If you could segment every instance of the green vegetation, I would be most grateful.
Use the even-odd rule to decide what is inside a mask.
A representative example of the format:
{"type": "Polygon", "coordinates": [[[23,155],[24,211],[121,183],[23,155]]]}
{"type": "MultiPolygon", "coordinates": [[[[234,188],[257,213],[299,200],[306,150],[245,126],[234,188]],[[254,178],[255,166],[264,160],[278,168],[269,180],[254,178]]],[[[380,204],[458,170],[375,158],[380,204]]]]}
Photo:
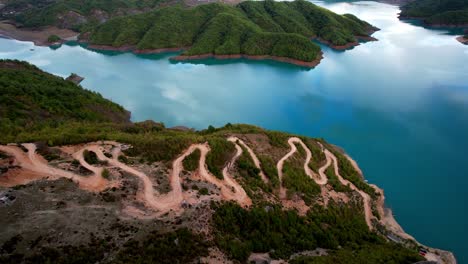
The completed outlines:
{"type": "Polygon", "coordinates": [[[421,259],[417,253],[389,244],[374,233],[369,231],[362,213],[355,213],[361,210],[356,206],[344,207],[331,204],[326,208],[319,206],[315,207],[307,216],[301,217],[294,211],[285,211],[275,206],[257,206],[247,210],[234,203],[226,203],[219,206],[214,205],[216,211],[213,217],[213,224],[216,229],[215,240],[216,244],[232,258],[242,262],[246,260],[251,252],[271,252],[274,258],[287,258],[293,253],[305,250],[312,250],[318,247],[332,249],[345,248],[343,249],[373,248],[376,256],[389,256],[393,255],[401,256],[402,263],[421,259]],[[382,250],[377,250],[380,246],[382,250]]]}
{"type": "Polygon", "coordinates": [[[294,194],[299,195],[304,201],[308,205],[310,205],[315,197],[320,194],[320,186],[313,180],[308,176],[304,172],[303,168],[299,168],[292,166],[289,162],[285,162],[283,169],[283,185],[287,190],[287,194],[290,199],[294,194]]]}
{"type": "Polygon", "coordinates": [[[238,173],[240,177],[240,181],[243,187],[250,198],[257,200],[261,199],[263,197],[257,192],[261,191],[268,192],[272,192],[271,186],[262,181],[260,174],[259,176],[260,170],[255,165],[252,160],[247,150],[242,145],[243,153],[236,162],[238,173]]]}
{"type": "Polygon", "coordinates": [[[204,187],[202,188],[197,192],[201,195],[208,195],[209,193],[208,189],[204,187]]]}
{"type": "MultiPolygon", "coordinates": [[[[14,254],[0,254],[0,262],[5,264],[22,263],[46,263],[69,264],[92,263],[116,263],[120,264],[159,263],[190,263],[198,257],[208,256],[208,246],[203,240],[201,236],[192,233],[186,228],[169,233],[161,234],[154,232],[145,235],[144,240],[138,240],[132,238],[124,244],[122,248],[117,247],[114,242],[109,242],[102,238],[98,238],[91,233],[91,238],[88,244],[76,246],[67,245],[54,248],[48,247],[42,247],[30,255],[14,254]],[[109,261],[109,252],[117,254],[109,261]]],[[[15,236],[6,243],[0,251],[13,251],[17,243],[21,241],[21,236],[15,236]]]]}
{"type": "Polygon", "coordinates": [[[303,61],[313,61],[319,56],[320,48],[310,40],[311,36],[326,40],[334,45],[342,45],[356,41],[355,36],[367,36],[372,27],[368,24],[351,15],[339,15],[306,1],[298,0],[291,2],[268,1],[249,1],[243,2],[234,7],[217,3],[202,5],[189,9],[178,6],[171,6],[142,14],[117,18],[96,27],[91,33],[89,40],[90,44],[105,45],[116,47],[132,45],[141,50],[150,49],[190,47],[183,55],[215,54],[220,55],[238,54],[253,55],[267,55],[292,58],[303,61]]]}
{"type": "Polygon", "coordinates": [[[401,246],[387,243],[385,244],[372,245],[367,243],[363,245],[356,245],[351,248],[330,251],[328,256],[314,257],[298,257],[289,262],[292,264],[329,264],[344,263],[351,264],[374,263],[381,263],[410,264],[425,260],[425,259],[414,252],[406,249],[401,246]]]}
{"type": "Polygon", "coordinates": [[[78,121],[101,122],[109,122],[124,123],[129,122],[129,113],[120,106],[103,98],[100,94],[86,90],[72,83],[50,74],[43,72],[36,67],[25,62],[14,61],[10,60],[0,60],[0,132],[2,138],[18,134],[22,130],[30,128],[34,125],[58,126],[61,122],[78,121]]]}
{"type": "Polygon", "coordinates": [[[99,163],[99,159],[97,157],[96,153],[92,151],[84,150],[83,153],[84,160],[89,164],[92,165],[98,164],[99,163]]]}
{"type": "Polygon", "coordinates": [[[56,35],[50,35],[47,40],[49,43],[53,43],[57,42],[61,40],[61,38],[56,35]]]}
{"type": "Polygon", "coordinates": [[[309,167],[315,171],[318,172],[319,169],[322,164],[326,161],[326,157],[320,146],[316,143],[314,141],[313,143],[311,139],[305,137],[301,137],[302,141],[304,142],[311,152],[312,156],[312,158],[309,164],[309,167]]]}
{"type": "MultiPolygon", "coordinates": [[[[107,239],[91,237],[89,243],[76,246],[67,245],[50,248],[45,246],[22,255],[13,253],[20,237],[7,240],[0,251],[0,263],[186,263],[197,262],[197,258],[208,254],[207,248],[217,246],[233,259],[244,263],[251,252],[270,252],[274,258],[288,258],[291,254],[304,250],[312,250],[319,247],[331,250],[329,256],[318,258],[299,258],[297,263],[342,263],[347,259],[363,262],[368,259],[378,263],[411,263],[421,259],[416,252],[386,242],[376,233],[369,230],[365,221],[361,204],[352,203],[346,205],[330,203],[327,208],[313,203],[315,197],[320,191],[320,187],[304,173],[302,166],[304,151],[299,148],[300,153],[284,165],[284,184],[290,195],[296,194],[312,207],[306,216],[299,216],[297,212],[285,210],[279,205],[270,205],[256,195],[260,190],[270,192],[270,188],[279,186],[275,160],[268,154],[259,155],[264,171],[271,181],[271,185],[264,184],[246,150],[236,163],[241,182],[254,201],[252,208],[245,209],[234,203],[212,204],[215,210],[212,220],[214,240],[203,242],[209,238],[193,234],[186,229],[164,234],[147,232],[143,238],[138,235],[134,237],[119,236],[126,241],[123,247],[107,239]]],[[[12,142],[38,142],[38,152],[51,158],[61,153],[54,146],[106,140],[112,140],[130,144],[131,148],[125,151],[126,155],[133,156],[130,160],[157,161],[169,161],[180,155],[191,144],[208,142],[211,149],[206,160],[208,169],[218,177],[222,177],[222,169],[234,155],[235,145],[225,139],[235,133],[254,133],[267,136],[275,151],[288,149],[287,139],[291,136],[285,133],[267,131],[255,126],[229,124],[220,128],[211,127],[202,131],[178,131],[166,129],[163,124],[149,121],[134,124],[125,119],[112,123],[108,116],[128,115],[124,109],[94,94],[52,75],[47,74],[28,64],[14,61],[1,61],[0,90],[1,144],[12,142]],[[89,109],[88,104],[74,105],[75,95],[83,102],[95,100],[109,109],[104,114],[95,108],[89,109]],[[48,122],[41,121],[34,109],[46,109],[48,122]],[[76,110],[71,114],[61,110],[57,103],[76,110]],[[2,126],[5,119],[10,121],[9,126],[2,126]],[[23,87],[24,91],[19,89],[15,95],[16,87],[23,87]],[[29,120],[24,126],[23,120],[29,120]],[[48,91],[53,88],[54,93],[48,91]]],[[[375,195],[344,156],[331,146],[321,142],[337,156],[343,176],[360,188],[375,195]]],[[[195,150],[184,162],[185,168],[195,168],[200,152],[195,150]]],[[[89,164],[103,164],[92,151],[85,151],[84,158],[89,164]]],[[[304,139],[315,156],[322,158],[317,146],[308,139],[304,139]]],[[[336,184],[337,179],[327,170],[331,183],[338,192],[339,185],[345,192],[347,187],[336,184]]],[[[199,195],[209,195],[209,189],[192,185],[192,190],[198,190],[199,195]]],[[[115,197],[107,192],[101,195],[104,202],[115,202],[115,197]]],[[[104,168],[101,176],[108,179],[110,172],[104,168]]],[[[128,158],[120,155],[119,160],[127,164],[128,158]]],[[[15,191],[26,186],[14,186],[15,191]]],[[[78,167],[79,162],[74,159],[73,164],[78,167]]]]}
{"type": "Polygon", "coordinates": [[[263,171],[270,182],[273,188],[278,188],[279,186],[279,181],[278,172],[276,168],[276,164],[274,160],[269,156],[263,155],[257,155],[260,161],[263,171]]]}
{"type": "Polygon", "coordinates": [[[206,163],[209,171],[215,176],[220,179],[223,179],[222,170],[231,159],[233,157],[235,150],[234,144],[228,141],[224,138],[216,137],[210,137],[208,140],[209,145],[211,150],[208,153],[206,157],[206,163]]]}
{"type": "Polygon", "coordinates": [[[468,0],[417,0],[402,7],[401,17],[406,18],[406,17],[413,18],[420,18],[424,20],[424,22],[430,25],[447,25],[464,26],[468,25],[468,0]]]}
{"type": "Polygon", "coordinates": [[[109,179],[110,177],[110,173],[108,169],[104,168],[102,171],[102,172],[101,176],[105,179],[109,179]]]}
{"type": "Polygon", "coordinates": [[[188,263],[193,261],[196,257],[207,256],[208,254],[208,245],[206,244],[201,236],[193,234],[187,229],[180,229],[174,232],[162,235],[153,233],[145,236],[145,240],[141,242],[137,241],[130,241],[125,244],[123,250],[118,254],[117,259],[114,263],[181,263],[188,263]]]}
{"type": "Polygon", "coordinates": [[[351,188],[348,186],[342,185],[339,180],[334,171],[334,170],[333,166],[330,166],[326,169],[325,174],[326,174],[328,179],[328,183],[332,186],[335,191],[340,192],[352,192],[351,188]]]}
{"type": "Polygon", "coordinates": [[[199,149],[197,149],[195,150],[183,160],[183,166],[185,170],[190,171],[194,171],[198,169],[199,163],[199,159],[201,154],[199,149]]]}
{"type": "Polygon", "coordinates": [[[363,177],[355,170],[353,166],[347,158],[340,152],[335,150],[334,147],[329,145],[328,149],[337,157],[339,170],[340,173],[343,178],[348,180],[352,183],[359,189],[365,192],[370,195],[374,199],[377,195],[374,189],[366,183],[364,181],[363,177]]]}

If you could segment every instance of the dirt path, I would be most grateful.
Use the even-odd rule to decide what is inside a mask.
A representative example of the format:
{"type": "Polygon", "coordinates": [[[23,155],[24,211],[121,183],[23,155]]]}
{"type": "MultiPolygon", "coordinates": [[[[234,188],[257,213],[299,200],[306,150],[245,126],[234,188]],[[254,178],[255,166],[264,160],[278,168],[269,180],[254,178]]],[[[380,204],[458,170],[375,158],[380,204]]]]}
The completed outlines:
{"type": "Polygon", "coordinates": [[[54,180],[60,178],[67,178],[72,180],[78,184],[82,188],[90,191],[97,192],[101,191],[109,187],[109,182],[101,177],[101,174],[96,174],[97,170],[85,162],[82,156],[84,149],[80,149],[81,156],[78,154],[74,157],[78,159],[83,166],[89,169],[93,172],[93,175],[86,177],[78,175],[68,171],[49,166],[47,161],[41,156],[36,153],[36,145],[31,143],[27,143],[22,145],[29,151],[26,153],[18,147],[14,146],[0,146],[0,150],[1,150],[13,156],[20,167],[29,171],[34,172],[38,177],[26,179],[23,185],[32,181],[40,179],[47,178],[54,180]]]}
{"type": "MultiPolygon", "coordinates": [[[[283,174],[283,170],[284,162],[292,156],[297,150],[295,143],[299,143],[306,153],[306,157],[303,168],[306,174],[319,185],[323,185],[327,184],[328,180],[324,173],[317,175],[314,171],[310,169],[309,164],[312,158],[312,155],[310,150],[305,144],[302,140],[296,137],[292,137],[288,139],[288,143],[291,149],[284,157],[280,159],[277,164],[277,168],[280,184],[280,198],[284,198],[286,195],[286,191],[282,185],[283,174]]],[[[323,171],[326,169],[324,167],[323,171]]]]}
{"type": "Polygon", "coordinates": [[[364,207],[365,219],[368,226],[371,231],[373,229],[372,220],[374,217],[372,213],[371,205],[371,201],[372,201],[369,195],[363,191],[359,189],[353,184],[349,181],[343,178],[340,174],[338,165],[338,161],[335,155],[328,150],[324,148],[324,152],[328,160],[328,157],[333,160],[333,164],[335,173],[339,180],[341,184],[346,185],[347,185],[354,191],[358,192],[361,196],[363,199],[364,207]]]}
{"type": "Polygon", "coordinates": [[[224,181],[217,178],[208,171],[206,165],[206,156],[210,149],[207,143],[204,144],[198,144],[193,146],[199,149],[201,154],[199,162],[199,173],[202,178],[207,181],[219,187],[222,195],[225,199],[230,200],[234,200],[243,206],[248,206],[252,203],[250,199],[245,192],[245,190],[233,179],[229,173],[225,173],[229,168],[242,153],[242,149],[240,147],[236,147],[237,151],[236,154],[231,161],[223,170],[224,181]]]}
{"type": "Polygon", "coordinates": [[[229,136],[228,141],[232,142],[237,145],[237,142],[245,148],[248,152],[255,166],[260,170],[259,174],[262,179],[265,183],[268,183],[269,181],[265,174],[264,173],[261,167],[261,164],[258,158],[254,152],[245,142],[240,139],[236,137],[230,137],[229,136]]]}

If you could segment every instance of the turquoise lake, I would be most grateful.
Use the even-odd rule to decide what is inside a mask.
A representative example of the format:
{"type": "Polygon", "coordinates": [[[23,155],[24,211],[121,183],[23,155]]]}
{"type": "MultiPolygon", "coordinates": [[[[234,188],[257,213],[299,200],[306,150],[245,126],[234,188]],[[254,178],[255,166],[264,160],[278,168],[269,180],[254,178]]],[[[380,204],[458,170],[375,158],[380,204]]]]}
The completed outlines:
{"type": "Polygon", "coordinates": [[[398,21],[399,7],[373,2],[332,3],[314,2],[339,13],[351,13],[380,28],[374,35],[379,41],[365,43],[351,50],[340,52],[323,47],[324,59],[315,69],[306,69],[274,62],[228,61],[208,60],[196,63],[172,63],[167,59],[175,54],[140,56],[129,53],[94,52],[77,45],[65,45],[56,50],[45,47],[36,47],[30,42],[0,39],[0,57],[26,60],[49,72],[65,77],[74,72],[86,78],[81,86],[98,92],[130,110],[134,121],[152,119],[164,122],[168,126],[183,125],[200,129],[210,125],[221,126],[227,123],[249,123],[272,129],[323,138],[344,148],[360,165],[370,183],[375,183],[386,191],[387,203],[404,229],[424,244],[455,252],[459,263],[468,263],[468,190],[468,52],[468,47],[456,42],[454,33],[444,29],[426,29],[414,23],[398,21]]]}

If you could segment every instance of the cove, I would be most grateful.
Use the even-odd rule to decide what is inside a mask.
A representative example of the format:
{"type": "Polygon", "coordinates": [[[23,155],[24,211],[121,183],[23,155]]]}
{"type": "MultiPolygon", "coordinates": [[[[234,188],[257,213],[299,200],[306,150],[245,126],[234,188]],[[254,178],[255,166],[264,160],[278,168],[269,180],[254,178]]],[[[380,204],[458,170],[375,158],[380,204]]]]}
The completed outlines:
{"type": "Polygon", "coordinates": [[[375,183],[386,191],[387,205],[393,209],[396,218],[405,230],[421,242],[430,246],[453,251],[460,263],[468,263],[468,245],[465,241],[468,231],[465,225],[468,220],[468,136],[468,47],[456,41],[452,31],[441,29],[427,29],[416,24],[397,20],[398,7],[374,2],[330,3],[314,2],[338,13],[351,13],[382,29],[372,35],[380,41],[365,43],[351,50],[337,52],[323,45],[324,58],[316,68],[310,70],[277,62],[240,60],[232,61],[207,60],[195,63],[172,63],[168,59],[176,54],[138,55],[129,53],[99,52],[88,50],[78,45],[65,45],[58,49],[35,46],[28,42],[0,39],[0,58],[26,60],[49,72],[65,77],[74,72],[86,78],[82,83],[83,87],[96,91],[129,109],[134,121],[152,119],[164,122],[168,126],[183,125],[200,129],[209,125],[220,126],[226,123],[249,123],[272,129],[323,138],[344,148],[360,165],[370,183],[375,183]]]}

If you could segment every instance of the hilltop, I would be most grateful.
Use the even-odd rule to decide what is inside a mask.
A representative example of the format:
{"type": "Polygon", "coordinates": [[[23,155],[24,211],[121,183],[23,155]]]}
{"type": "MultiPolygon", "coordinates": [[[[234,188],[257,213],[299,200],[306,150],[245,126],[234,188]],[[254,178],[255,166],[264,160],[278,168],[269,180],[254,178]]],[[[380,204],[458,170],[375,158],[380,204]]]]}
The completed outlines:
{"type": "Polygon", "coordinates": [[[401,11],[400,18],[404,19],[413,18],[422,19],[425,24],[432,26],[451,26],[468,27],[468,0],[416,0],[401,7],[401,11]]]}
{"type": "MultiPolygon", "coordinates": [[[[34,119],[29,126],[21,126],[13,115],[9,117],[13,125],[4,129],[0,142],[0,206],[0,260],[4,263],[182,263],[243,262],[265,259],[282,259],[294,263],[413,263],[423,259],[417,252],[422,249],[428,251],[427,258],[451,263],[455,261],[450,253],[422,246],[400,228],[384,205],[383,191],[374,185],[367,184],[355,162],[339,148],[320,139],[267,130],[255,126],[228,124],[220,128],[211,127],[201,131],[169,129],[162,124],[151,121],[137,123],[125,122],[106,122],[93,118],[64,117],[62,112],[50,111],[50,118],[62,122],[44,123],[34,119]]],[[[34,86],[34,76],[47,74],[33,66],[17,61],[1,61],[22,76],[25,88],[34,86]]],[[[83,88],[53,75],[46,76],[57,94],[66,93],[72,88],[86,94],[83,88]]],[[[20,104],[35,106],[40,100],[42,108],[53,107],[52,93],[43,93],[44,98],[24,101],[20,104]]],[[[14,75],[2,79],[0,88],[16,80],[14,75]]],[[[74,112],[78,115],[88,113],[88,109],[77,107],[74,112]]],[[[119,114],[123,109],[116,107],[109,110],[119,114]]],[[[92,109],[97,117],[102,113],[92,109]]],[[[35,91],[41,95],[43,88],[35,91]]]]}

